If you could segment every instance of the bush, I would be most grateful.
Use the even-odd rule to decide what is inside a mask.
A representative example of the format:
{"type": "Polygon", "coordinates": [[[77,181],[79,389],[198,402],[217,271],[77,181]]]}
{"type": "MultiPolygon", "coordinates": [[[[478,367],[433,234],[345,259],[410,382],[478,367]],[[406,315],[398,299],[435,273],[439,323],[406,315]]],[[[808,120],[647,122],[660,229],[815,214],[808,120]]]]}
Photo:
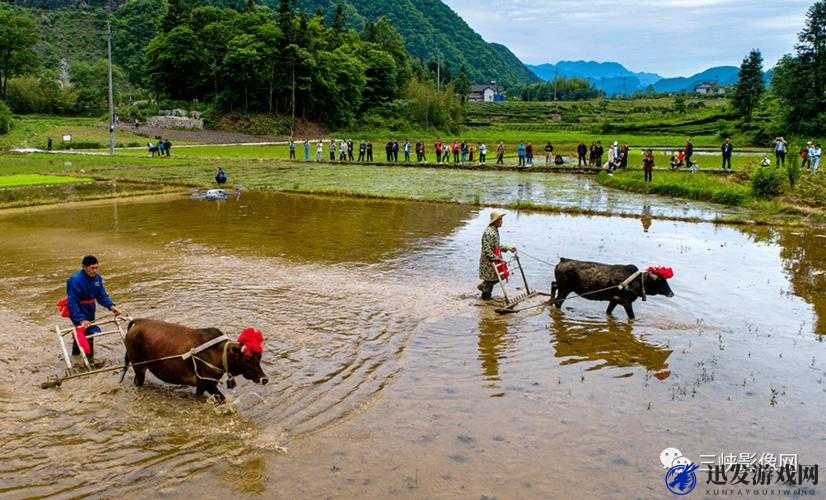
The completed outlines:
{"type": "Polygon", "coordinates": [[[786,178],[786,174],[782,169],[775,167],[763,167],[755,169],[751,177],[752,192],[756,197],[769,198],[782,194],[785,184],[786,178]]]}
{"type": "Polygon", "coordinates": [[[48,77],[38,78],[34,76],[24,76],[8,80],[6,102],[14,112],[22,114],[27,113],[64,114],[72,111],[76,103],[77,95],[73,90],[61,87],[57,81],[48,77]]]}
{"type": "Polygon", "coordinates": [[[286,117],[264,114],[247,114],[231,113],[221,117],[217,122],[216,128],[220,130],[228,130],[253,135],[286,135],[290,133],[290,120],[286,117]]]}
{"type": "Polygon", "coordinates": [[[796,189],[796,197],[802,202],[809,205],[826,206],[826,176],[819,174],[806,175],[801,178],[796,189]]]}
{"type": "Polygon", "coordinates": [[[786,171],[790,186],[794,188],[801,175],[801,169],[799,163],[799,158],[796,154],[791,154],[788,160],[785,162],[786,166],[786,171]]]}
{"type": "Polygon", "coordinates": [[[8,133],[10,131],[12,122],[12,114],[8,106],[2,101],[0,101],[0,135],[8,133]]]}

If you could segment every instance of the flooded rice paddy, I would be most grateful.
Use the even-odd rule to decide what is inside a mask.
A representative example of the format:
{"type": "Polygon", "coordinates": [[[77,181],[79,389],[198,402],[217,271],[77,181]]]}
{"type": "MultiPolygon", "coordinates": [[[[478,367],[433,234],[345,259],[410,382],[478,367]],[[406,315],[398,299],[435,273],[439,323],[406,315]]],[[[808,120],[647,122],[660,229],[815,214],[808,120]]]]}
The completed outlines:
{"type": "MultiPolygon", "coordinates": [[[[658,220],[554,215],[507,211],[502,242],[520,246],[529,283],[546,290],[553,270],[546,264],[562,256],[606,262],[672,266],[674,298],[652,297],[635,305],[638,320],[605,316],[603,303],[569,299],[561,312],[542,307],[503,317],[475,298],[479,240],[490,211],[460,205],[342,199],[247,192],[223,203],[177,198],[102,202],[0,214],[0,363],[5,369],[0,388],[0,495],[12,497],[51,496],[155,496],[378,497],[541,498],[666,496],[659,452],[672,445],[697,462],[702,454],[751,452],[796,453],[802,463],[826,463],[826,435],[821,431],[826,397],[826,230],[720,226],[658,220]],[[195,326],[215,326],[234,336],[245,324],[262,328],[268,341],[265,362],[271,383],[262,387],[243,381],[228,393],[234,412],[195,399],[191,389],[163,385],[155,379],[139,390],[112,373],[42,391],[38,384],[61,369],[52,327],[59,322],[54,303],[64,295],[64,282],[86,252],[98,255],[112,298],[134,317],[153,317],[195,326]]],[[[97,355],[118,363],[123,351],[111,342],[97,355]]]]}

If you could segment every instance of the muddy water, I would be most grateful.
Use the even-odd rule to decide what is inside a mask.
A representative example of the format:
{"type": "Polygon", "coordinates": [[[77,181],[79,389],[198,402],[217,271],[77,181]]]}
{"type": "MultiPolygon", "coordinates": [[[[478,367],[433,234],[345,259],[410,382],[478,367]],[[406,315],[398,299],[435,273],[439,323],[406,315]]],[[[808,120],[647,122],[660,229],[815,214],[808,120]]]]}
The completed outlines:
{"type": "MultiPolygon", "coordinates": [[[[546,264],[562,256],[642,265],[661,264],[675,267],[674,298],[652,297],[636,306],[638,320],[604,317],[604,304],[571,299],[561,312],[540,308],[503,318],[476,301],[474,293],[479,237],[489,213],[461,206],[254,194],[221,203],[177,199],[103,203],[0,214],[0,362],[6,369],[0,387],[0,494],[16,497],[48,495],[167,495],[300,497],[571,497],[572,493],[605,497],[665,496],[658,454],[671,445],[696,461],[703,454],[751,452],[798,453],[801,463],[823,463],[826,458],[823,433],[826,312],[826,231],[748,229],[661,221],[507,213],[503,241],[521,246],[529,282],[546,289],[552,272],[546,264]],[[216,326],[233,335],[246,323],[261,327],[267,337],[266,369],[273,381],[265,388],[243,381],[231,392],[235,412],[219,411],[192,396],[191,390],[151,383],[139,390],[109,374],[44,391],[36,385],[60,368],[56,343],[47,329],[57,321],[53,306],[81,254],[98,254],[113,298],[135,317],[151,316],[193,325],[216,326]]],[[[122,351],[114,344],[100,354],[116,363],[122,351]]]]}

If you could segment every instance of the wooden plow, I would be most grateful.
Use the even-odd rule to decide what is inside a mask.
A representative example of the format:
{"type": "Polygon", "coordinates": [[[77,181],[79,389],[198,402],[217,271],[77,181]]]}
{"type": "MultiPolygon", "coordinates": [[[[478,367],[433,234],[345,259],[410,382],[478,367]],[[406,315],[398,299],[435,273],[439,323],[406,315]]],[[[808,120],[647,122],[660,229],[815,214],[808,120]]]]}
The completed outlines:
{"type": "MultiPolygon", "coordinates": [[[[41,384],[41,388],[50,388],[60,386],[63,381],[116,370],[122,369],[123,365],[101,368],[94,366],[83,350],[79,349],[82,366],[77,367],[73,363],[66,341],[67,336],[77,344],[77,335],[75,327],[63,328],[56,324],[54,330],[66,368],[62,376],[50,376],[47,381],[41,384]]],[[[98,326],[102,331],[86,336],[87,340],[117,334],[122,344],[126,336],[126,329],[132,318],[127,315],[117,315],[92,322],[89,326],[98,326]]]]}
{"type": "Polygon", "coordinates": [[[504,306],[494,309],[498,314],[510,314],[518,312],[522,310],[541,306],[542,304],[519,309],[516,308],[517,305],[531,299],[542,296],[547,297],[551,297],[550,293],[543,292],[531,289],[528,283],[522,266],[519,258],[518,253],[514,253],[511,263],[515,263],[521,277],[523,285],[522,290],[515,293],[513,291],[509,294],[507,285],[508,279],[500,271],[499,266],[494,266],[504,298],[504,306]]]}

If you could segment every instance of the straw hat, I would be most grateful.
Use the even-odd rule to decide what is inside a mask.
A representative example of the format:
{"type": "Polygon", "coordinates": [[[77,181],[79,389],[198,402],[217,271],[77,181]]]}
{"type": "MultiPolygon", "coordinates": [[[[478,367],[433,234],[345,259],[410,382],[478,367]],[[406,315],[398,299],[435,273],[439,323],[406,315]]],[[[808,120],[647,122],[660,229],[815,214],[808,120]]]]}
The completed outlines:
{"type": "Polygon", "coordinates": [[[505,214],[501,212],[495,210],[490,213],[490,220],[489,225],[503,218],[505,214]]]}

